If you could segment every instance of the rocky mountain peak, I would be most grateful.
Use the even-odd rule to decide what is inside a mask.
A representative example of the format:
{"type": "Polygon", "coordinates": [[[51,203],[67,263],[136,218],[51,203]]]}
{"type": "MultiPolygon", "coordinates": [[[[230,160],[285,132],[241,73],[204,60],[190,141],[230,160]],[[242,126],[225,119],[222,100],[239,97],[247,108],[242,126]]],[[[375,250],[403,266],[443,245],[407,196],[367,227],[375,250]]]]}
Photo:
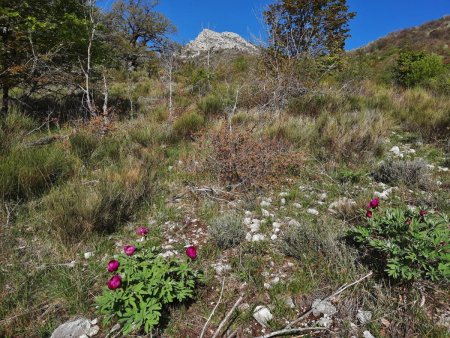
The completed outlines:
{"type": "Polygon", "coordinates": [[[198,53],[210,50],[216,51],[221,50],[236,50],[240,52],[253,54],[257,52],[257,47],[246,40],[239,35],[235,33],[231,32],[225,32],[221,33],[213,31],[209,29],[203,29],[196,39],[190,42],[186,46],[186,50],[190,52],[198,53]]]}

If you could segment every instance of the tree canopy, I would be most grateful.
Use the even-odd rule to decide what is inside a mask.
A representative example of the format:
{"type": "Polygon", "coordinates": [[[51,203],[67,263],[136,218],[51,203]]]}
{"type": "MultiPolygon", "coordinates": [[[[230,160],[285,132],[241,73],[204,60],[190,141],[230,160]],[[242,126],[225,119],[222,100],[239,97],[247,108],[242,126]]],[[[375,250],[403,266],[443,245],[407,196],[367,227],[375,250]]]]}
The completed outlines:
{"type": "Polygon", "coordinates": [[[307,55],[322,55],[326,54],[333,55],[337,54],[343,51],[345,46],[345,41],[349,36],[349,32],[348,21],[354,17],[355,13],[350,12],[345,0],[278,0],[269,6],[263,14],[269,30],[269,45],[277,51],[291,58],[296,58],[307,55]]]}

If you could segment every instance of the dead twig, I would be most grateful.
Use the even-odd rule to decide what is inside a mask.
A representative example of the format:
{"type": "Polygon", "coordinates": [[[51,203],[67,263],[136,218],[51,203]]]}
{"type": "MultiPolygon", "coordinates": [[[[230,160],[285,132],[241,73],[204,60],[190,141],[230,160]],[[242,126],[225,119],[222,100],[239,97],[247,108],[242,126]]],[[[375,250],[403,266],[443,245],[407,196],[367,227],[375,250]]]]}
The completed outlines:
{"type": "Polygon", "coordinates": [[[219,299],[213,310],[207,320],[200,335],[200,338],[203,338],[204,334],[209,323],[215,312],[221,301],[223,294],[224,288],[225,278],[224,276],[222,283],[221,292],[219,298],[219,299]]]}
{"type": "MultiPolygon", "coordinates": [[[[355,285],[372,276],[373,272],[371,271],[366,275],[355,281],[349,284],[345,284],[341,286],[338,290],[331,295],[325,298],[323,301],[327,301],[337,296],[343,292],[347,289],[355,285]]],[[[298,323],[309,316],[313,311],[312,307],[310,310],[305,313],[300,317],[286,326],[285,329],[289,329],[290,328],[294,325],[298,323]]]]}
{"type": "Polygon", "coordinates": [[[226,316],[222,321],[212,337],[212,338],[216,338],[220,333],[223,328],[228,321],[230,317],[231,317],[238,305],[242,302],[243,298],[243,296],[240,296],[226,316]]]}
{"type": "Polygon", "coordinates": [[[303,328],[285,329],[273,332],[269,334],[262,336],[256,337],[259,338],[268,338],[280,336],[284,336],[298,334],[316,331],[330,331],[330,330],[326,328],[314,327],[305,327],[303,328]]]}

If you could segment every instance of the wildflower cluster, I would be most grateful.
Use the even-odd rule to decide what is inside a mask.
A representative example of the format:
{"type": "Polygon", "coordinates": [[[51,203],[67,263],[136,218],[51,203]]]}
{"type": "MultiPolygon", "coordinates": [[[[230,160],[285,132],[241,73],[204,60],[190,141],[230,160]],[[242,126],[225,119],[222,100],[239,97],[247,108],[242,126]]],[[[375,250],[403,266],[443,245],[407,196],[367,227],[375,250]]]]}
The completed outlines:
{"type": "MultiPolygon", "coordinates": [[[[116,259],[110,261],[107,265],[107,271],[114,274],[109,280],[101,296],[96,299],[99,312],[105,316],[105,322],[117,321],[121,324],[124,336],[134,332],[143,332],[148,333],[159,324],[161,316],[166,313],[169,305],[173,305],[193,298],[196,284],[202,279],[202,275],[194,270],[188,262],[197,259],[197,250],[193,245],[186,248],[187,260],[170,259],[162,256],[157,248],[146,245],[149,241],[143,240],[138,246],[130,245],[124,245],[123,254],[116,259]]],[[[135,232],[144,239],[149,233],[149,228],[141,227],[135,232]]]]}
{"type": "Polygon", "coordinates": [[[380,201],[374,198],[368,205],[366,210],[367,222],[352,229],[346,235],[354,242],[365,256],[365,260],[374,268],[386,272],[389,277],[399,281],[410,281],[424,278],[434,280],[450,280],[450,224],[447,216],[428,213],[425,209],[415,212],[410,210],[390,209],[383,212],[379,209],[380,201]]]}

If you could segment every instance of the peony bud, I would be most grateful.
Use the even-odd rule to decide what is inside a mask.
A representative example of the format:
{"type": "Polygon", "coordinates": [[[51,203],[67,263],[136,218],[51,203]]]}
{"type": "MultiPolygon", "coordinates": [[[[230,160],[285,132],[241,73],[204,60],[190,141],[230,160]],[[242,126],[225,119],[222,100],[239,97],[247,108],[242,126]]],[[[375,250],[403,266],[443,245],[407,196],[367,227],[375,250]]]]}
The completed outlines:
{"type": "Polygon", "coordinates": [[[132,256],[135,252],[136,250],[137,249],[133,246],[128,245],[124,247],[124,253],[128,256],[132,256]]]}
{"type": "Polygon", "coordinates": [[[113,272],[117,271],[118,267],[119,269],[120,263],[116,260],[111,260],[108,264],[107,268],[109,272],[113,272]]]}
{"type": "Polygon", "coordinates": [[[421,217],[425,217],[423,216],[427,215],[428,212],[425,210],[420,210],[420,213],[419,213],[421,217]]]}
{"type": "Polygon", "coordinates": [[[136,231],[137,234],[141,236],[144,236],[148,234],[149,233],[149,229],[146,227],[139,227],[136,231]]]}
{"type": "Polygon", "coordinates": [[[186,255],[193,260],[195,260],[197,257],[197,250],[195,246],[190,246],[186,248],[186,255]]]}
{"type": "Polygon", "coordinates": [[[108,281],[107,285],[110,290],[114,290],[120,287],[122,283],[122,279],[120,275],[115,275],[108,281]]]}
{"type": "Polygon", "coordinates": [[[367,218],[372,218],[373,216],[373,212],[371,210],[367,210],[366,215],[367,218]]]}

